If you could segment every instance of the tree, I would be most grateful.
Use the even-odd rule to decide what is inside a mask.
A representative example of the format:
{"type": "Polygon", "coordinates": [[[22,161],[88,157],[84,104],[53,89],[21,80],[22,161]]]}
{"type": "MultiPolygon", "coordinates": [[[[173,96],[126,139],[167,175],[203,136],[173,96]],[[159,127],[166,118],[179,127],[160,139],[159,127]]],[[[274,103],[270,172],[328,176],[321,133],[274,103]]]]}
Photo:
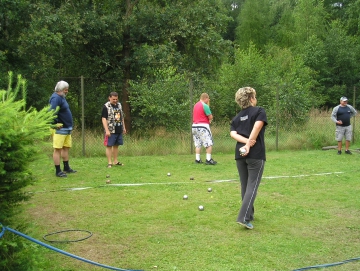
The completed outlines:
{"type": "Polygon", "coordinates": [[[271,30],[270,26],[274,17],[271,13],[271,5],[269,1],[263,0],[253,0],[251,1],[247,1],[241,6],[241,10],[238,19],[238,26],[236,30],[236,42],[242,49],[246,49],[250,44],[250,42],[260,49],[264,48],[271,36],[271,30]]]}
{"type": "MultiPolygon", "coordinates": [[[[0,223],[5,226],[19,227],[24,228],[22,222],[16,221],[13,216],[19,212],[20,207],[19,204],[30,197],[23,189],[35,181],[29,168],[29,162],[33,160],[38,152],[38,146],[45,136],[49,135],[49,124],[54,118],[53,112],[47,107],[39,111],[32,109],[26,110],[26,81],[19,74],[15,90],[12,90],[12,73],[9,74],[9,86],[7,90],[0,90],[0,211],[0,223]],[[23,96],[21,100],[15,100],[19,93],[23,96]]],[[[35,256],[30,253],[24,253],[26,246],[23,240],[6,234],[0,240],[0,270],[30,270],[35,256]]]]}
{"type": "Polygon", "coordinates": [[[306,121],[308,112],[313,106],[316,107],[318,94],[313,91],[315,86],[314,73],[310,68],[305,65],[301,57],[294,56],[291,50],[269,45],[266,49],[266,54],[262,54],[253,44],[246,50],[237,49],[236,51],[234,64],[224,64],[220,72],[219,85],[217,89],[220,94],[221,100],[217,102],[221,108],[220,112],[228,118],[234,117],[234,110],[239,110],[237,105],[233,101],[233,107],[229,102],[234,100],[235,91],[241,87],[250,86],[255,88],[258,94],[258,99],[259,105],[265,107],[268,113],[269,121],[275,122],[276,117],[281,119],[280,123],[283,128],[288,128],[295,124],[302,124],[306,121]],[[279,116],[276,115],[279,109],[283,113],[279,116]]]}
{"type": "MultiPolygon", "coordinates": [[[[229,19],[220,0],[180,1],[171,0],[163,1],[134,0],[110,1],[84,1],[50,3],[40,1],[33,5],[32,13],[32,21],[21,37],[20,51],[23,57],[28,56],[29,64],[32,70],[31,76],[35,77],[38,81],[48,78],[57,78],[71,77],[83,75],[88,78],[97,78],[101,82],[109,84],[115,79],[121,82],[120,86],[124,112],[126,116],[125,120],[127,128],[131,129],[131,117],[132,113],[129,100],[131,90],[129,84],[130,80],[149,76],[149,70],[165,67],[174,67],[183,74],[206,76],[212,75],[220,65],[222,59],[227,52],[230,44],[223,39],[221,34],[225,31],[229,19]]],[[[52,89],[53,82],[46,82],[47,89],[52,89]]]]}

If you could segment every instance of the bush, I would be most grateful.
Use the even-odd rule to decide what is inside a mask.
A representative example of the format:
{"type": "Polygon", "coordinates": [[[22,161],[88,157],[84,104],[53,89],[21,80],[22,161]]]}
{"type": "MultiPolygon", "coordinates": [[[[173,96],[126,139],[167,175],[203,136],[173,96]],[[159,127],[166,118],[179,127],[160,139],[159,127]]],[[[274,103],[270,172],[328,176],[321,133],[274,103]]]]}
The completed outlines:
{"type": "MultiPolygon", "coordinates": [[[[9,73],[9,85],[8,90],[0,90],[0,211],[0,222],[3,226],[7,226],[23,230],[25,224],[20,221],[15,221],[14,217],[20,210],[20,203],[27,200],[30,196],[23,189],[34,181],[33,177],[29,168],[29,162],[35,159],[39,145],[44,137],[49,134],[49,124],[54,118],[53,112],[49,111],[49,106],[39,111],[31,108],[26,111],[26,81],[19,74],[15,90],[12,90],[12,73],[9,73]],[[18,96],[22,96],[22,99],[16,100],[18,96]]],[[[0,240],[0,270],[32,270],[33,254],[28,250],[29,246],[25,241],[11,233],[6,233],[0,240]]]]}

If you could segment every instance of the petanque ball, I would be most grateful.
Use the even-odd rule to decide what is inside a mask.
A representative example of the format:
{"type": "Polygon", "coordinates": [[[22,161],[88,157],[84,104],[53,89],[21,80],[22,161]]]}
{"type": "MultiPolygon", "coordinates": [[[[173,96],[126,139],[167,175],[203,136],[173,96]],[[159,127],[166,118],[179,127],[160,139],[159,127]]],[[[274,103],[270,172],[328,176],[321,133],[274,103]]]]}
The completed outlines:
{"type": "Polygon", "coordinates": [[[201,211],[203,211],[204,210],[204,206],[201,205],[197,208],[201,211]]]}
{"type": "Polygon", "coordinates": [[[187,194],[186,196],[185,194],[183,197],[184,200],[187,200],[188,198],[187,194]]]}
{"type": "Polygon", "coordinates": [[[106,183],[106,184],[110,184],[111,182],[111,180],[107,180],[106,183]]]}

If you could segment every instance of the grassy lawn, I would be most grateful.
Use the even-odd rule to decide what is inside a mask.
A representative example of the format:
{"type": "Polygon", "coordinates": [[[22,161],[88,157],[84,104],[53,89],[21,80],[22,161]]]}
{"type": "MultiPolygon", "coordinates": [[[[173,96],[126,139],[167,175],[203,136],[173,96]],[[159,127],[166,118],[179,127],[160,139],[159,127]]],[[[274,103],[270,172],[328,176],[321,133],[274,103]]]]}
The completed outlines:
{"type": "MultiPolygon", "coordinates": [[[[69,164],[79,172],[64,178],[55,178],[53,161],[47,155],[31,165],[38,180],[35,185],[26,189],[33,194],[32,199],[24,204],[25,210],[20,219],[29,222],[30,236],[42,241],[45,234],[68,229],[81,229],[93,232],[92,237],[79,242],[50,244],[75,255],[103,264],[124,269],[197,271],[264,270],[291,270],[314,265],[337,262],[360,256],[360,174],[359,170],[360,154],[337,156],[335,151],[284,151],[267,153],[268,160],[255,204],[254,230],[248,230],[235,223],[240,204],[240,195],[238,177],[232,154],[214,154],[213,158],[219,162],[217,166],[194,165],[194,155],[144,156],[120,157],[125,166],[108,169],[105,157],[91,158],[73,158],[69,164]],[[204,211],[197,210],[199,205],[204,205],[204,211]],[[185,193],[189,199],[182,200],[185,193]],[[109,178],[111,183],[105,184],[109,178]]],[[[40,270],[106,270],[68,257],[40,246],[36,251],[41,255],[40,270]]],[[[332,270],[360,270],[360,261],[334,267],[332,270]]],[[[79,238],[75,233],[53,235],[51,239],[68,240],[79,238]]]]}

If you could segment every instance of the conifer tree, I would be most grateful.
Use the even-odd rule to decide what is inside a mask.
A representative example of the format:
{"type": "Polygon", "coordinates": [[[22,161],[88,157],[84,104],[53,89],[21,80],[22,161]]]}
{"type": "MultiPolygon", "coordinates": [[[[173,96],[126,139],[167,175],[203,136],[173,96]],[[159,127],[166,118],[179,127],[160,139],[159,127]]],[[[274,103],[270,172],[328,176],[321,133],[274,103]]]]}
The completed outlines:
{"type": "MultiPolygon", "coordinates": [[[[49,133],[49,126],[54,118],[53,111],[49,111],[49,106],[39,111],[32,108],[26,110],[26,80],[19,74],[14,90],[12,79],[13,75],[10,71],[9,76],[8,90],[0,90],[0,224],[11,228],[27,230],[23,228],[24,223],[20,221],[16,221],[14,217],[21,209],[20,203],[28,199],[30,195],[24,191],[24,188],[34,182],[34,177],[29,168],[29,163],[34,160],[39,150],[39,146],[43,140],[49,133]]],[[[8,232],[6,232],[0,239],[0,270],[32,270],[31,265],[34,257],[32,252],[27,250],[28,246],[27,241],[8,232]]]]}

